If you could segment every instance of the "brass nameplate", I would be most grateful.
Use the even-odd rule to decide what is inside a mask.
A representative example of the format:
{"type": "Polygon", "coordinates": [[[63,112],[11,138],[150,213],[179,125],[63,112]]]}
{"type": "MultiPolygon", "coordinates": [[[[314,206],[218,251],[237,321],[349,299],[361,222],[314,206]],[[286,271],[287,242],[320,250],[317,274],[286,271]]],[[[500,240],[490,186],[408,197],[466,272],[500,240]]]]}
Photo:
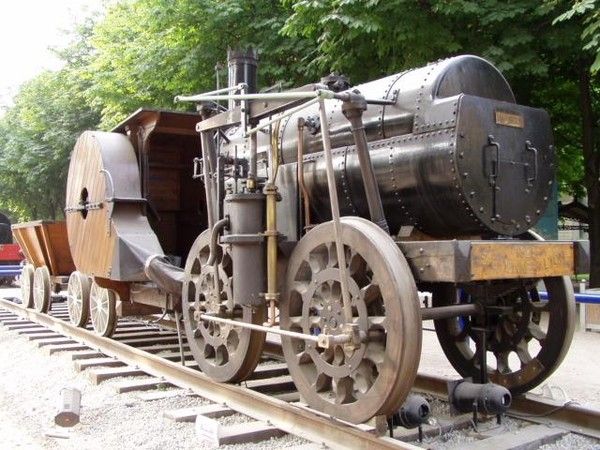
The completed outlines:
{"type": "Polygon", "coordinates": [[[536,278],[569,275],[574,274],[574,249],[572,243],[504,242],[473,242],[471,252],[471,280],[522,278],[536,278]]]}
{"type": "Polygon", "coordinates": [[[524,120],[523,116],[519,114],[496,110],[495,113],[495,120],[496,124],[517,128],[524,128],[524,120]]]}

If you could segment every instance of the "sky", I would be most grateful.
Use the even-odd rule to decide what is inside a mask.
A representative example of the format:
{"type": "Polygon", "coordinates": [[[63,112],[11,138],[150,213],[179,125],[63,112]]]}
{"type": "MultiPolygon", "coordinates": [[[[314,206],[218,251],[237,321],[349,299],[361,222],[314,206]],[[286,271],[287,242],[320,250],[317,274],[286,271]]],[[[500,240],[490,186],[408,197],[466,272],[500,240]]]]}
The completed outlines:
{"type": "Polygon", "coordinates": [[[100,11],[103,0],[0,0],[0,106],[10,105],[12,96],[17,92],[19,85],[46,69],[54,70],[60,68],[60,62],[48,48],[63,45],[69,40],[64,30],[72,29],[73,25],[95,11],[100,11]]]}

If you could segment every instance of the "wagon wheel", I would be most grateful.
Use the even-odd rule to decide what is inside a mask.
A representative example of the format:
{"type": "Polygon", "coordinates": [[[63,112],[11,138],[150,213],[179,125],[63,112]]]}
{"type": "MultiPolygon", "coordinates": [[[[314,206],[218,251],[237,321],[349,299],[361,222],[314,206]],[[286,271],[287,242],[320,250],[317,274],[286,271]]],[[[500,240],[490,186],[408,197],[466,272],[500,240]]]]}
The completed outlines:
{"type": "Polygon", "coordinates": [[[34,268],[31,264],[27,264],[22,268],[22,272],[20,277],[22,305],[26,308],[31,308],[33,305],[33,288],[34,268]]]}
{"type": "Polygon", "coordinates": [[[47,266],[42,266],[35,269],[33,280],[33,300],[34,306],[37,311],[45,313],[48,311],[50,304],[51,287],[50,276],[47,266]]]}
{"type": "Polygon", "coordinates": [[[240,327],[199,320],[199,314],[212,313],[222,317],[262,325],[266,319],[266,309],[263,305],[255,307],[234,305],[232,293],[233,271],[229,250],[218,246],[217,265],[219,284],[219,292],[215,296],[213,285],[215,273],[213,267],[205,266],[209,256],[210,231],[206,230],[198,237],[191,248],[185,267],[185,275],[182,294],[182,304],[185,328],[188,343],[196,361],[203,372],[213,379],[220,381],[240,381],[246,379],[254,370],[261,356],[266,333],[240,327]]]}
{"type": "MultiPolygon", "coordinates": [[[[484,303],[481,292],[471,293],[467,291],[458,296],[456,288],[450,285],[441,285],[433,289],[433,306],[475,302],[487,304],[487,324],[489,328],[486,334],[488,373],[490,381],[506,386],[514,395],[529,391],[546,379],[561,363],[571,343],[575,324],[575,304],[572,284],[566,276],[543,279],[548,295],[549,301],[542,301],[533,281],[523,285],[520,281],[509,282],[500,293],[492,297],[491,302],[484,303]]],[[[478,342],[471,327],[479,321],[477,317],[462,316],[455,318],[438,320],[434,322],[440,344],[449,361],[462,376],[478,378],[480,373],[478,360],[474,356],[478,342]]]]}
{"type": "Polygon", "coordinates": [[[102,336],[109,337],[113,334],[117,324],[116,303],[116,296],[115,292],[109,289],[101,287],[94,282],[92,282],[89,296],[90,316],[93,328],[96,333],[102,336]]]}
{"type": "MultiPolygon", "coordinates": [[[[406,260],[390,236],[373,223],[359,218],[342,218],[342,239],[346,257],[349,291],[352,300],[353,322],[358,324],[361,334],[367,337],[354,351],[339,344],[325,350],[308,341],[282,336],[282,348],[292,377],[301,395],[310,406],[341,419],[357,423],[365,421],[376,415],[390,415],[398,410],[413,385],[419,363],[421,348],[421,320],[416,286],[406,260]]],[[[339,268],[337,260],[333,224],[329,222],[317,226],[302,238],[290,257],[286,278],[286,289],[280,305],[281,329],[315,335],[320,333],[339,334],[343,315],[339,268]]]]}
{"type": "Polygon", "coordinates": [[[90,307],[90,298],[91,280],[87,275],[76,271],[71,274],[68,281],[67,292],[67,305],[70,322],[77,327],[83,327],[88,322],[90,307]]]}

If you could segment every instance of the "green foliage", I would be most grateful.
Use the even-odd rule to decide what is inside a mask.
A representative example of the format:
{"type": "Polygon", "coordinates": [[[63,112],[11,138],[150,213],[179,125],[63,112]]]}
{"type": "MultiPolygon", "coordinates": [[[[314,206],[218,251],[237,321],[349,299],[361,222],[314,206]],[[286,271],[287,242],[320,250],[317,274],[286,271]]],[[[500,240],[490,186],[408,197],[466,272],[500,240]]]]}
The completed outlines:
{"type": "Polygon", "coordinates": [[[600,71],[600,3],[596,0],[578,0],[572,3],[571,8],[566,11],[555,19],[554,23],[582,19],[584,28],[581,33],[581,37],[583,44],[583,49],[588,50],[595,54],[595,58],[592,64],[591,69],[594,74],[600,71]]]}
{"type": "Polygon", "coordinates": [[[85,98],[82,94],[84,88],[66,69],[58,72],[45,72],[22,86],[13,106],[0,120],[0,207],[7,210],[17,219],[40,218],[56,218],[61,216],[64,205],[64,196],[69,157],[78,135],[85,129],[96,127],[100,115],[87,106],[85,98]]]}
{"type": "MultiPolygon", "coordinates": [[[[173,104],[175,94],[192,93],[215,88],[215,62],[224,61],[227,48],[252,45],[258,49],[261,60],[260,74],[263,86],[282,80],[292,84],[302,79],[302,68],[294,61],[299,61],[302,50],[297,41],[291,42],[277,34],[286,16],[285,9],[278,0],[248,1],[222,0],[126,0],[113,5],[108,11],[105,19],[95,28],[91,40],[96,55],[89,68],[90,75],[95,80],[89,95],[102,107],[102,123],[105,128],[110,128],[140,106],[170,108],[187,106],[173,104]]],[[[227,76],[221,73],[222,84],[227,76]]]]}

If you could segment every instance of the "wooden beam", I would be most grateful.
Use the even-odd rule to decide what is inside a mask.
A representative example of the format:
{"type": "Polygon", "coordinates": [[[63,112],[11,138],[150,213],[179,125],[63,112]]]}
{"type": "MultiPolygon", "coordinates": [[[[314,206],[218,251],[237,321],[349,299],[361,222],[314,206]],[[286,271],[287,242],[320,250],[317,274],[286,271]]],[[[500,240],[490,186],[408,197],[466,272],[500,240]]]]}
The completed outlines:
{"type": "Polygon", "coordinates": [[[523,450],[528,450],[538,448],[543,445],[551,443],[556,441],[568,433],[566,430],[542,425],[531,425],[512,432],[508,432],[468,444],[470,450],[486,449],[523,450]]]}
{"type": "Polygon", "coordinates": [[[223,417],[235,414],[235,411],[225,405],[221,405],[212,403],[214,404],[203,405],[196,407],[184,408],[164,411],[163,416],[167,419],[176,422],[195,422],[197,416],[200,415],[211,418],[223,417]]]}

